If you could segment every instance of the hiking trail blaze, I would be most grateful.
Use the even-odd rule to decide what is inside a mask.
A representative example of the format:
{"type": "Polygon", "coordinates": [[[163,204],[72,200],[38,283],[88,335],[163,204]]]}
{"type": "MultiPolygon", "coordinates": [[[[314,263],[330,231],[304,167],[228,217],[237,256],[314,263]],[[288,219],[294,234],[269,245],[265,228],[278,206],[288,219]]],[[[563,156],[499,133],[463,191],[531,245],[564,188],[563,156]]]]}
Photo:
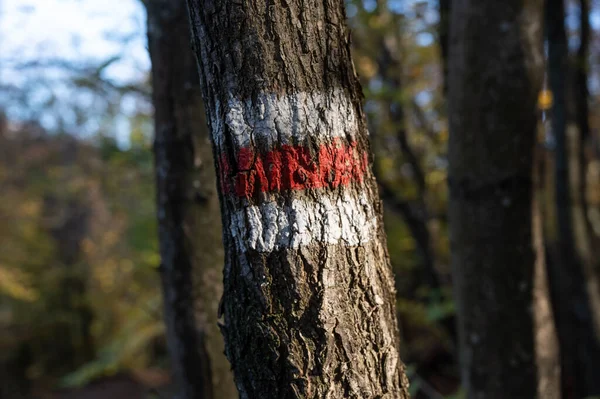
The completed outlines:
{"type": "Polygon", "coordinates": [[[225,123],[213,122],[219,127],[215,140],[219,148],[220,189],[225,196],[238,200],[229,230],[243,253],[250,248],[261,252],[269,252],[281,248],[298,248],[316,241],[329,244],[359,245],[369,241],[377,227],[376,213],[362,190],[362,184],[369,167],[367,149],[357,141],[357,119],[355,109],[342,90],[334,90],[328,95],[313,93],[297,93],[285,96],[265,94],[250,102],[231,98],[227,105],[225,123]],[[291,191],[292,199],[284,201],[276,195],[291,191]],[[225,143],[225,129],[229,130],[229,136],[234,138],[233,143],[225,143]],[[308,195],[308,190],[318,190],[318,195],[308,195]]]}

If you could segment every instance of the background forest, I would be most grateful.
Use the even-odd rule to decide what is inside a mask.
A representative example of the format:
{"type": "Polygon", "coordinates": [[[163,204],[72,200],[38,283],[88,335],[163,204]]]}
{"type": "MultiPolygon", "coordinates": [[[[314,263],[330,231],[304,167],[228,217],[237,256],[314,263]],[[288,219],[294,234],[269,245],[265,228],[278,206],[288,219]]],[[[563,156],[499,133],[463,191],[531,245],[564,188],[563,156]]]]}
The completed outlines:
{"type": "MultiPolygon", "coordinates": [[[[140,0],[0,0],[0,295],[0,399],[35,396],[79,398],[108,397],[170,397],[170,371],[162,309],[154,165],[152,149],[154,133],[150,63],[146,41],[146,10],[140,0]]],[[[401,355],[407,366],[414,398],[448,398],[461,396],[447,220],[448,192],[446,81],[449,0],[349,0],[346,7],[352,34],[355,67],[362,81],[376,170],[384,203],[388,245],[396,278],[397,302],[402,338],[401,355]]],[[[568,48],[566,103],[567,142],[557,142],[551,128],[554,97],[549,69],[539,100],[539,144],[545,162],[541,172],[543,226],[548,265],[558,262],[559,228],[554,163],[556,151],[566,151],[571,173],[569,187],[573,220],[574,250],[581,262],[591,305],[590,323],[600,329],[600,268],[600,1],[568,0],[564,17],[568,48]],[[588,113],[581,115],[581,102],[587,104],[588,113]]],[[[215,222],[206,235],[218,235],[221,227],[215,222]]]]}

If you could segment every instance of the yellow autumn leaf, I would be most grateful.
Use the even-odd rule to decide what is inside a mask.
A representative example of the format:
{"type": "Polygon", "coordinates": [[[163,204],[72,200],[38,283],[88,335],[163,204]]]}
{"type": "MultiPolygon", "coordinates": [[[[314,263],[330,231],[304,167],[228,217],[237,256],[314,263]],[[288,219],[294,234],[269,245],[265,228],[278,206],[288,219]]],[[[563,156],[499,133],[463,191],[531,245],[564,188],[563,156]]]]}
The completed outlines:
{"type": "Polygon", "coordinates": [[[0,265],[0,293],[3,293],[13,298],[27,302],[33,302],[37,300],[39,296],[36,290],[30,287],[30,282],[28,277],[22,272],[0,265]]]}
{"type": "Polygon", "coordinates": [[[538,107],[542,110],[548,110],[553,104],[553,94],[551,90],[542,90],[539,95],[538,100],[538,107]]]}

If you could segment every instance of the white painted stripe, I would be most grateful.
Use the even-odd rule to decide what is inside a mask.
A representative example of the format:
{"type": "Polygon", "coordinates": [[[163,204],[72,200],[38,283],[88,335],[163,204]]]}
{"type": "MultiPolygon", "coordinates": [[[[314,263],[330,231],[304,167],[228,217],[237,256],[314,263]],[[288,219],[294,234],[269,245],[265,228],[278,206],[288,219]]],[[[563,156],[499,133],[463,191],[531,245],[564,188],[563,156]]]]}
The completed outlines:
{"type": "Polygon", "coordinates": [[[256,250],[260,252],[269,252],[282,248],[297,249],[312,243],[341,244],[348,246],[356,246],[369,242],[376,234],[377,218],[372,205],[364,193],[357,197],[351,193],[329,192],[320,192],[318,200],[305,198],[292,200],[291,203],[282,206],[275,202],[267,202],[260,205],[245,207],[235,212],[230,224],[229,228],[239,250],[245,252],[250,249],[256,250]]]}
{"type": "Polygon", "coordinates": [[[276,143],[292,145],[303,144],[308,137],[318,141],[329,141],[337,137],[345,137],[349,140],[355,139],[358,128],[358,117],[352,103],[345,92],[340,89],[334,89],[327,93],[310,93],[302,92],[284,95],[269,93],[260,95],[255,99],[240,100],[232,95],[224,110],[222,104],[218,104],[212,123],[215,141],[221,149],[224,142],[224,131],[225,125],[229,127],[233,134],[235,145],[239,148],[246,147],[258,143],[271,147],[276,143]],[[223,124],[223,114],[226,118],[223,124]]]}

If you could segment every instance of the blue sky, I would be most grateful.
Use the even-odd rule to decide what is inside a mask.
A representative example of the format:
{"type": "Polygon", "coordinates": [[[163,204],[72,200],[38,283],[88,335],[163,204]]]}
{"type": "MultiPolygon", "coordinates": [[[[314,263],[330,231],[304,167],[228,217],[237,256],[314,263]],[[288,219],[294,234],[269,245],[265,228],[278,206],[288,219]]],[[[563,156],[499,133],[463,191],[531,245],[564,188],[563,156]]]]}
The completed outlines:
{"type": "Polygon", "coordinates": [[[21,61],[57,58],[77,61],[83,59],[102,59],[125,50],[126,55],[125,60],[113,66],[109,73],[112,77],[120,79],[136,79],[148,70],[150,65],[146,49],[144,9],[138,0],[0,0],[0,48],[2,52],[2,59],[17,59],[21,61]],[[130,35],[135,36],[124,49],[118,38],[130,35]]]}
{"type": "MultiPolygon", "coordinates": [[[[96,65],[112,56],[121,55],[121,59],[107,67],[102,77],[119,83],[138,82],[146,78],[150,67],[146,44],[146,28],[145,11],[139,0],[0,0],[0,84],[16,87],[36,87],[18,92],[27,93],[27,100],[19,100],[9,89],[0,94],[0,104],[11,120],[35,119],[51,130],[58,126],[57,114],[66,123],[73,126],[69,131],[82,137],[92,137],[106,122],[102,120],[102,111],[98,111],[84,127],[75,123],[77,117],[69,104],[75,103],[97,109],[101,109],[89,93],[75,92],[66,84],[68,72],[59,68],[33,68],[23,69],[19,65],[52,60],[66,61],[76,66],[96,65]],[[42,105],[54,96],[61,105],[49,110],[42,105]]],[[[129,116],[135,113],[137,105],[127,96],[120,105],[121,113],[114,122],[114,126],[108,128],[122,146],[127,146],[129,139],[129,116]]]]}

